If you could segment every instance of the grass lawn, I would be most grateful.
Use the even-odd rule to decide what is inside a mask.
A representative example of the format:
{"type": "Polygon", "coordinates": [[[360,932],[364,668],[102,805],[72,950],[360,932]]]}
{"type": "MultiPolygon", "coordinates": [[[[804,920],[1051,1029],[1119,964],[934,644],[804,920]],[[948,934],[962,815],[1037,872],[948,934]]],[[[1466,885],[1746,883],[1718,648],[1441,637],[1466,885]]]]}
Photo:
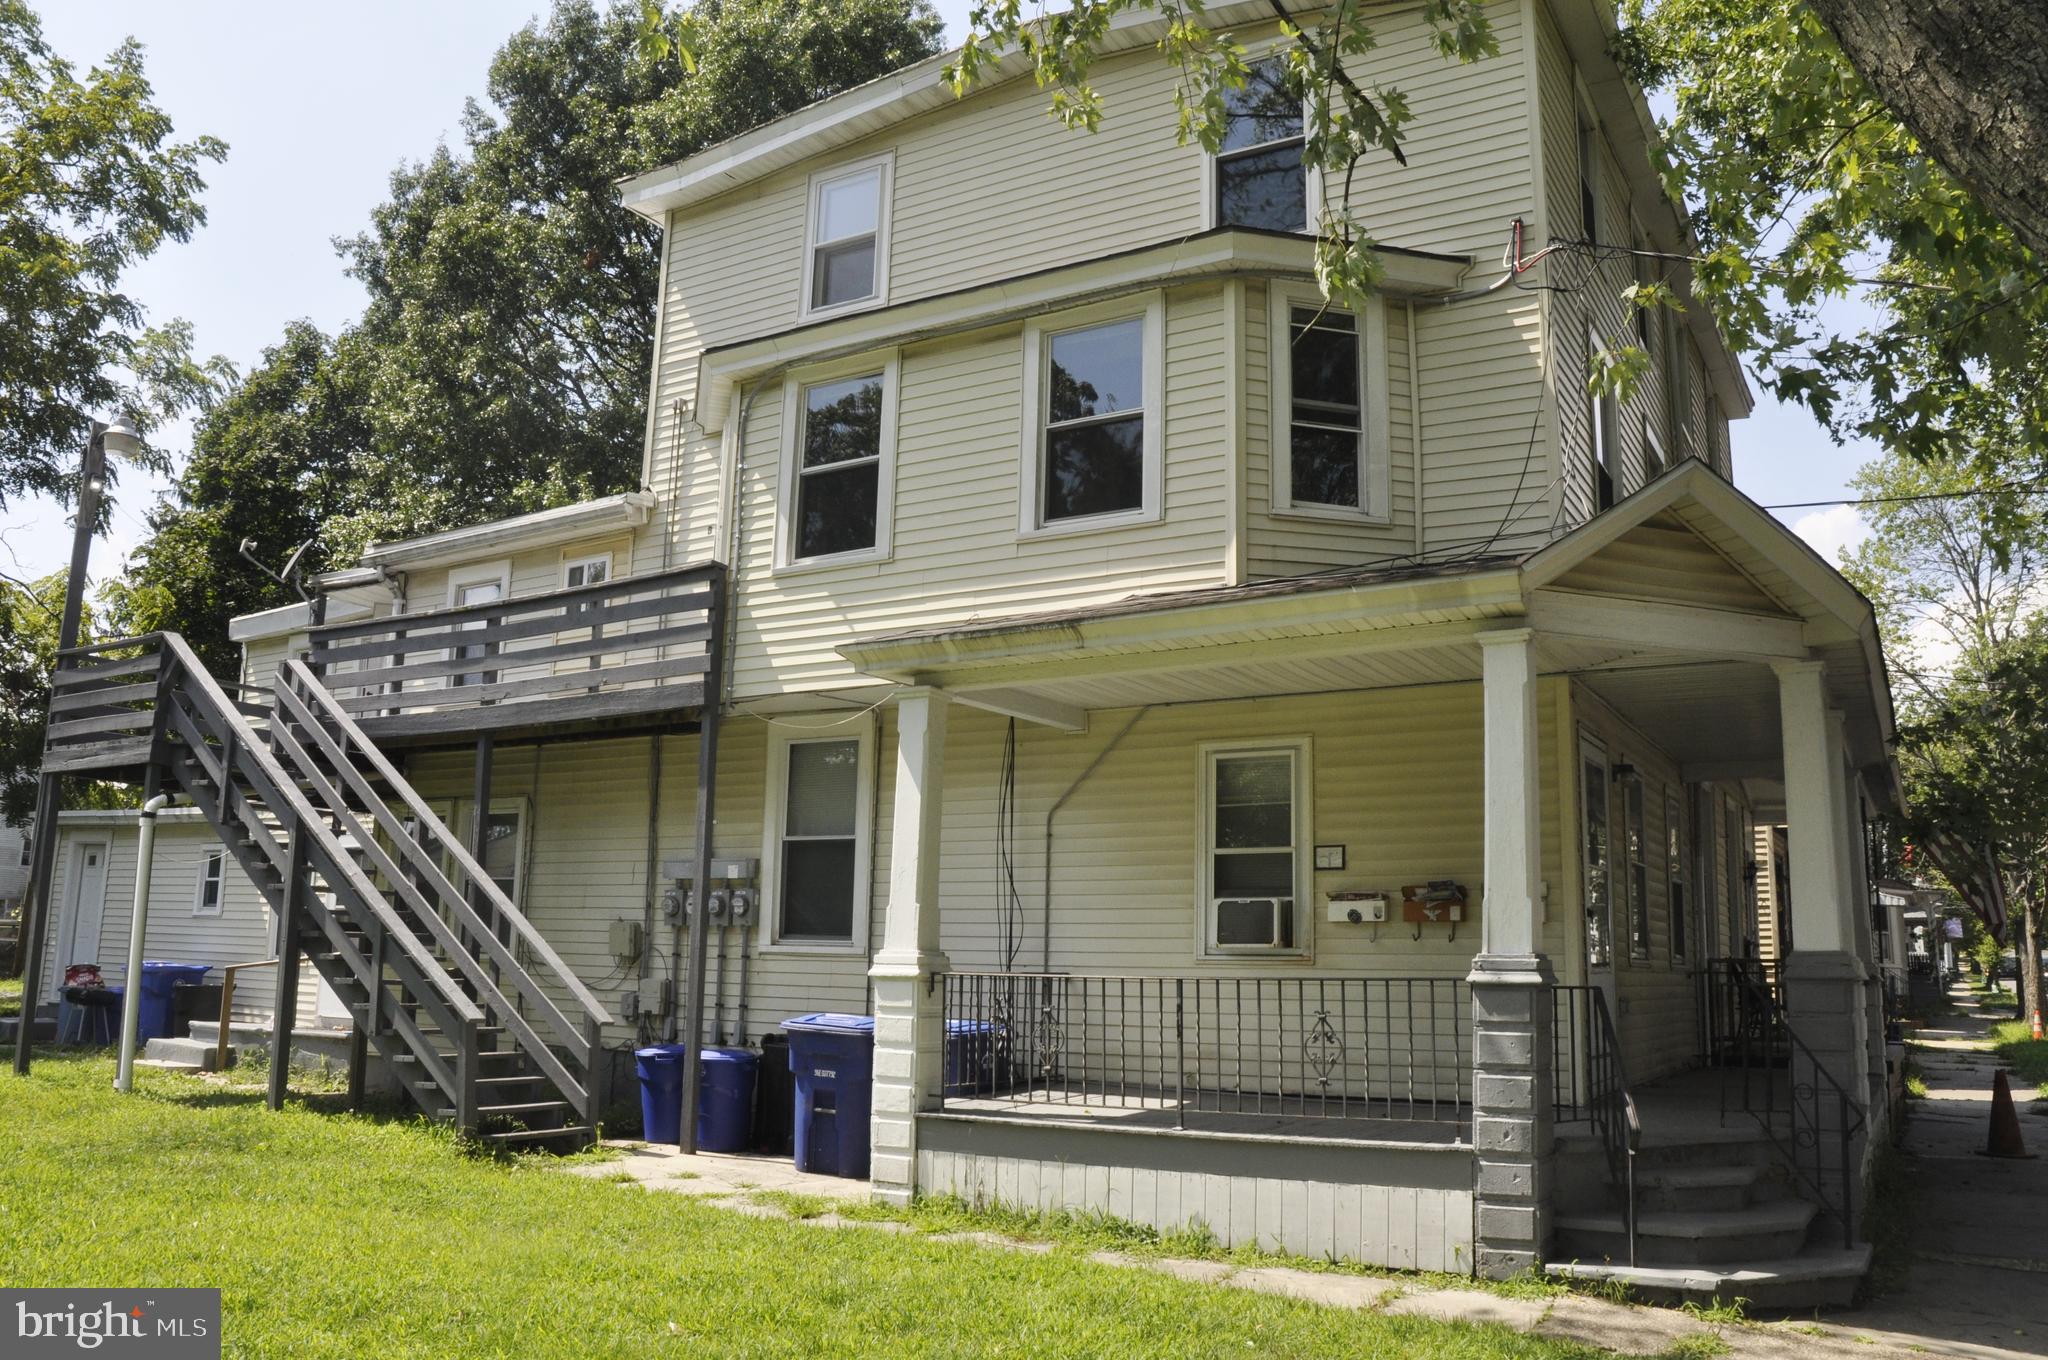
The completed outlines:
{"type": "Polygon", "coordinates": [[[0,1017],[13,1016],[20,1013],[23,990],[23,980],[18,978],[0,978],[0,1017]]]}
{"type": "Polygon", "coordinates": [[[0,1280],[11,1286],[220,1286],[228,1354],[275,1356],[1058,1356],[1580,1358],[1603,1353],[1496,1329],[1348,1312],[1094,1264],[1073,1248],[1037,1255],[740,1216],[708,1204],[551,1171],[541,1159],[493,1161],[467,1154],[440,1128],[323,1112],[335,1098],[318,1096],[272,1115],[257,1090],[144,1071],[135,1097],[111,1093],[111,1060],[43,1055],[26,1081],[0,1073],[0,1280]]]}
{"type": "Polygon", "coordinates": [[[2042,1097],[2048,1097],[2048,1041],[2031,1039],[2031,1021],[2010,1021],[1996,1025],[1992,1031],[1995,1053],[2010,1065],[2016,1077],[2039,1087],[2042,1097]]]}

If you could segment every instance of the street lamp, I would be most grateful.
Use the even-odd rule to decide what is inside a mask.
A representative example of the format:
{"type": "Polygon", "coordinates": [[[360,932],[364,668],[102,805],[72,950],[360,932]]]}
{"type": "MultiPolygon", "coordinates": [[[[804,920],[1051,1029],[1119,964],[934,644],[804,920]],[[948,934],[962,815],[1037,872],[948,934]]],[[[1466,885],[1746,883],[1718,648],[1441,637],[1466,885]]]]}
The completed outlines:
{"type": "MultiPolygon", "coordinates": [[[[60,788],[60,777],[45,771],[40,778],[32,831],[31,890],[22,927],[24,958],[22,1006],[14,1058],[16,1074],[28,1074],[33,1030],[41,989],[60,788]]],[[[91,435],[82,462],[72,556],[58,638],[57,668],[67,665],[66,653],[77,645],[88,560],[99,514],[107,453],[128,459],[138,458],[145,448],[140,431],[124,417],[116,416],[111,422],[93,421],[91,435]]],[[[137,979],[126,979],[126,986],[137,986],[137,979]]]]}

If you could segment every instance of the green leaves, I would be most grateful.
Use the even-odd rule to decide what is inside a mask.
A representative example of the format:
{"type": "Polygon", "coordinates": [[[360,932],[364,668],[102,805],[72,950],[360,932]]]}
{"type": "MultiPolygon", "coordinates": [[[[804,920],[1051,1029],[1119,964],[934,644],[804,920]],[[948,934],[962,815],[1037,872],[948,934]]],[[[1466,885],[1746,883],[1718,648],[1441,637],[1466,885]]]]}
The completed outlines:
{"type": "MultiPolygon", "coordinates": [[[[120,286],[129,268],[170,240],[186,240],[203,221],[201,165],[225,157],[226,146],[211,137],[175,143],[170,119],[154,104],[138,44],[124,43],[82,78],[44,42],[39,23],[23,0],[0,0],[0,324],[0,507],[25,490],[69,498],[93,417],[119,410],[148,433],[170,416],[210,397],[227,374],[224,361],[197,362],[190,357],[190,329],[176,323],[149,329],[142,304],[120,286]]],[[[165,467],[162,453],[152,450],[146,461],[165,467]]]]}

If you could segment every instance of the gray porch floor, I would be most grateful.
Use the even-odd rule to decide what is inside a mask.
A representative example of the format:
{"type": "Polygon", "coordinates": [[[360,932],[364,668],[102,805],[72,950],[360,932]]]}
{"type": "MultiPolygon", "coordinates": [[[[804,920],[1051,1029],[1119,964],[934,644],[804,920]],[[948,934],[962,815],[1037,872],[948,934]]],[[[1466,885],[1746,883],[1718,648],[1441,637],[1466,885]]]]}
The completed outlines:
{"type": "Polygon", "coordinates": [[[1267,1096],[1262,1104],[1255,1096],[1213,1093],[1190,1094],[1184,1107],[1177,1094],[1135,1087],[1121,1091],[1088,1091],[1059,1087],[1040,1087],[1027,1094],[945,1098],[942,1115],[1144,1134],[1175,1133],[1242,1139],[1452,1146],[1470,1141],[1470,1108],[1447,1099],[1434,1103],[1427,1100],[1353,1098],[1349,1100],[1267,1096]]]}

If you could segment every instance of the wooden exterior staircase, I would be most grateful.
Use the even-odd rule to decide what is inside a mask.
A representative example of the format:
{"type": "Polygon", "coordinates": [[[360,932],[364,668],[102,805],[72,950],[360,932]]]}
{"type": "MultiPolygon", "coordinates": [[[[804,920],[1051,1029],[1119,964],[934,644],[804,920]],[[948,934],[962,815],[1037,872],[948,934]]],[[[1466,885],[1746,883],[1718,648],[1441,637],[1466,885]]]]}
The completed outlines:
{"type": "Polygon", "coordinates": [[[350,1072],[359,1082],[364,1047],[373,1048],[399,1075],[408,1098],[429,1116],[491,1143],[575,1147],[591,1141],[605,1096],[601,1030],[609,1014],[304,663],[287,661],[268,695],[238,687],[235,698],[203,668],[181,636],[165,632],[76,650],[55,673],[44,770],[134,781],[152,792],[183,792],[197,805],[276,913],[280,943],[269,1093],[273,1106],[281,1103],[302,953],[353,1013],[357,1050],[350,1072]]]}

